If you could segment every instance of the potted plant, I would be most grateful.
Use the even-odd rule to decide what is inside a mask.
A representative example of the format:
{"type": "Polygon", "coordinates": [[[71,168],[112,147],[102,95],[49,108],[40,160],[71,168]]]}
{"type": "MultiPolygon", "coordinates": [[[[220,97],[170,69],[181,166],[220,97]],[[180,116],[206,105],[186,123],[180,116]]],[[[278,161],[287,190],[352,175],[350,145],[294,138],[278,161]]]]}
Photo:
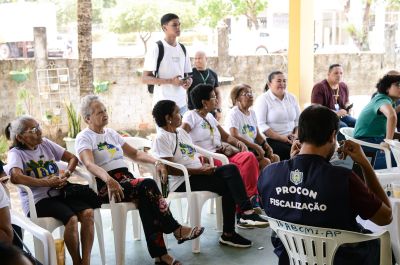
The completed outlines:
{"type": "Polygon", "coordinates": [[[68,122],[68,136],[63,139],[66,143],[66,149],[70,152],[74,154],[76,154],[75,149],[75,139],[77,135],[81,130],[81,119],[80,115],[78,115],[72,103],[68,103],[70,104],[65,104],[67,110],[68,122]]]}
{"type": "Polygon", "coordinates": [[[9,74],[11,76],[12,80],[16,81],[17,83],[21,83],[27,80],[30,73],[30,71],[27,67],[26,69],[10,71],[9,74]]]}

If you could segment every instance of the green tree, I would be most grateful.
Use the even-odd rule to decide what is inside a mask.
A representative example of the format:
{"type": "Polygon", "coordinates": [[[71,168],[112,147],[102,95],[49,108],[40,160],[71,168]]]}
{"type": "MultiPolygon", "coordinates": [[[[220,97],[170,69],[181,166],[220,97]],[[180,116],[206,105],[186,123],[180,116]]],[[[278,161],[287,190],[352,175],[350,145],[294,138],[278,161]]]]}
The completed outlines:
{"type": "Polygon", "coordinates": [[[234,10],[233,15],[243,15],[247,17],[250,21],[250,29],[253,24],[256,30],[259,28],[259,23],[257,18],[258,14],[266,9],[268,3],[267,0],[232,0],[233,6],[234,6],[234,10]]]}
{"type": "Polygon", "coordinates": [[[199,18],[205,22],[209,27],[214,28],[217,26],[218,22],[224,19],[232,14],[233,6],[232,7],[232,2],[228,0],[205,0],[199,4],[198,11],[199,18]]]}
{"type": "Polygon", "coordinates": [[[147,52],[147,43],[151,36],[152,32],[156,31],[160,29],[159,21],[160,17],[160,13],[155,5],[148,5],[150,6],[142,4],[138,5],[133,5],[129,7],[124,10],[111,21],[110,26],[110,30],[116,33],[123,33],[138,32],[140,38],[144,45],[145,53],[147,52]]]}
{"type": "Polygon", "coordinates": [[[351,0],[347,0],[345,1],[344,12],[346,21],[349,23],[347,29],[356,46],[362,51],[368,51],[369,49],[369,43],[368,39],[369,35],[369,30],[371,15],[370,16],[371,9],[371,5],[373,1],[374,0],[365,0],[364,5],[364,9],[362,27],[361,29],[357,29],[354,24],[350,23],[349,22],[349,13],[351,5],[351,0]]]}

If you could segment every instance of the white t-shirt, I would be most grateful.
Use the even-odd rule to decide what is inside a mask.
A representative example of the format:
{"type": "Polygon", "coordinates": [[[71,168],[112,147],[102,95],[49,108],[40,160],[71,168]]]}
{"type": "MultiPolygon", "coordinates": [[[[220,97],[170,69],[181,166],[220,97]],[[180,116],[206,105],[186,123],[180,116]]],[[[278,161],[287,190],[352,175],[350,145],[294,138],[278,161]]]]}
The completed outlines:
{"type": "Polygon", "coordinates": [[[187,123],[191,128],[190,135],[192,140],[194,144],[199,146],[211,152],[215,152],[220,145],[221,147],[221,136],[217,127],[219,124],[217,120],[213,116],[211,113],[208,113],[205,118],[208,122],[208,123],[194,110],[190,110],[185,113],[183,117],[183,123],[187,123]]]}
{"type": "MultiPolygon", "coordinates": [[[[5,171],[7,175],[11,176],[10,171],[14,168],[18,168],[22,170],[24,175],[34,178],[43,179],[59,175],[59,169],[56,162],[60,161],[65,151],[65,149],[57,144],[43,137],[43,142],[37,146],[37,148],[33,150],[22,149],[14,147],[8,153],[8,163],[5,167],[5,171]]],[[[47,193],[50,189],[50,187],[34,187],[30,187],[33,194],[35,204],[41,200],[49,197],[47,193]]],[[[29,202],[27,193],[20,189],[20,194],[23,210],[26,215],[29,211],[29,202]]],[[[51,193],[52,197],[59,195],[59,191],[52,188],[51,193]]]]}
{"type": "MultiPolygon", "coordinates": [[[[199,154],[193,146],[193,144],[189,134],[184,130],[178,127],[176,135],[175,133],[168,132],[161,128],[159,128],[155,141],[153,143],[152,151],[154,155],[159,158],[166,158],[173,157],[173,162],[181,164],[188,168],[200,168],[202,165],[199,159],[199,154]]],[[[170,191],[176,190],[184,181],[183,176],[169,176],[169,187],[170,191]]]]}
{"type": "Polygon", "coordinates": [[[298,124],[299,117],[300,111],[299,105],[296,99],[291,93],[285,92],[284,98],[281,100],[274,95],[269,88],[269,90],[261,95],[257,98],[254,106],[254,110],[256,114],[259,131],[264,133],[264,132],[271,128],[272,130],[281,135],[289,135],[298,124]]]}
{"type": "MultiPolygon", "coordinates": [[[[192,72],[192,68],[188,52],[186,52],[186,56],[180,44],[178,42],[176,46],[172,46],[164,40],[162,40],[164,47],[164,53],[163,58],[161,61],[158,73],[159,78],[172,78],[178,75],[183,77],[185,73],[189,73],[192,72]]],[[[176,86],[169,84],[165,84],[161,85],[154,85],[153,103],[153,107],[158,101],[167,99],[175,101],[180,108],[187,105],[186,96],[186,90],[181,86],[176,86]]],[[[159,51],[157,43],[153,43],[146,55],[144,63],[144,71],[155,71],[156,69],[159,51]]]]}
{"type": "Polygon", "coordinates": [[[10,207],[10,201],[4,188],[2,184],[0,184],[0,209],[7,207],[10,207]]]}
{"type": "Polygon", "coordinates": [[[127,167],[125,161],[124,163],[122,146],[125,144],[125,140],[115,130],[108,128],[104,128],[104,133],[100,134],[97,133],[88,128],[86,128],[77,135],[75,145],[75,149],[78,154],[84,150],[88,150],[92,151],[94,159],[94,163],[102,168],[107,171],[119,168],[127,167]]]}
{"type": "Polygon", "coordinates": [[[256,115],[254,111],[255,110],[250,109],[250,115],[247,115],[241,112],[240,109],[236,106],[234,106],[229,112],[227,117],[226,120],[226,126],[229,130],[231,128],[236,128],[241,136],[250,142],[254,143],[257,135],[257,122],[256,115]]]}

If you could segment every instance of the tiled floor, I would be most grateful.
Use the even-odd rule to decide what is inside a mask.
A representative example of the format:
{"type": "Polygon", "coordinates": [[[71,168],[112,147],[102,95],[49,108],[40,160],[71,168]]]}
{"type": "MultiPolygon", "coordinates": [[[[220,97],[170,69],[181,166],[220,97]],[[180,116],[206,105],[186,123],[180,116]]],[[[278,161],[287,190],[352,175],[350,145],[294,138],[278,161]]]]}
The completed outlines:
{"type": "MultiPolygon", "coordinates": [[[[178,259],[185,265],[216,264],[245,265],[268,265],[277,264],[277,259],[273,252],[269,237],[271,233],[271,229],[248,229],[250,230],[236,229],[240,234],[253,241],[253,247],[246,249],[241,249],[223,246],[218,243],[219,233],[215,231],[215,215],[207,212],[208,207],[204,207],[202,220],[206,229],[204,233],[201,237],[201,253],[195,254],[191,252],[191,242],[189,241],[181,245],[177,245],[176,241],[172,235],[168,237],[168,242],[171,254],[178,259]]],[[[125,265],[135,264],[140,265],[154,264],[147,250],[144,234],[141,241],[133,241],[133,233],[130,218],[128,218],[126,244],[125,265]]],[[[106,252],[106,258],[107,264],[115,264],[113,237],[111,226],[111,217],[109,211],[105,210],[102,213],[104,229],[106,252]]],[[[97,239],[95,238],[92,254],[92,264],[101,264],[101,261],[98,248],[97,239]]],[[[71,265],[72,263],[67,253],[66,265],[71,265]]],[[[33,248],[31,239],[27,235],[26,240],[33,248]]],[[[56,231],[53,235],[58,236],[56,231]]]]}

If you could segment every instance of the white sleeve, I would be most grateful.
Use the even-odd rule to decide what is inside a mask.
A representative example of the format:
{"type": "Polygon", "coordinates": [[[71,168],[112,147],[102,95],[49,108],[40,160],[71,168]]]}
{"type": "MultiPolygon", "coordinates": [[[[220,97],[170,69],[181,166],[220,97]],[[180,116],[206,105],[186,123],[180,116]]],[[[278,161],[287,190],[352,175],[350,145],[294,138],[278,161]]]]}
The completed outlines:
{"type": "Polygon", "coordinates": [[[184,73],[190,73],[192,72],[192,68],[190,58],[187,50],[186,49],[185,64],[184,69],[184,73]]]}
{"type": "Polygon", "coordinates": [[[301,113],[299,104],[295,97],[293,96],[295,111],[296,111],[295,126],[298,126],[299,119],[300,113],[301,113]]]}
{"type": "Polygon", "coordinates": [[[7,159],[8,163],[7,164],[4,168],[5,172],[8,176],[11,176],[11,170],[14,168],[18,168],[22,170],[23,172],[24,168],[22,158],[21,159],[20,152],[22,151],[19,151],[14,148],[8,152],[7,159]]]}
{"type": "Polygon", "coordinates": [[[263,95],[262,95],[258,97],[255,103],[254,110],[256,114],[257,122],[260,132],[264,133],[266,131],[271,127],[269,126],[268,126],[266,122],[267,118],[268,106],[266,101],[264,100],[265,96],[263,95]]]}
{"type": "Polygon", "coordinates": [[[156,71],[157,61],[158,56],[159,52],[157,43],[154,43],[150,48],[146,54],[144,62],[143,71],[152,71],[152,72],[156,71]]]}
{"type": "Polygon", "coordinates": [[[153,143],[152,150],[152,154],[156,157],[161,158],[174,157],[171,143],[166,135],[160,134],[159,133],[153,143]]]}
{"type": "Polygon", "coordinates": [[[185,123],[189,125],[191,130],[195,127],[194,115],[193,111],[188,111],[183,115],[182,122],[185,123]]]}
{"type": "Polygon", "coordinates": [[[239,120],[234,109],[231,109],[228,114],[228,117],[226,119],[226,123],[227,129],[234,128],[238,129],[239,131],[239,120]]]}
{"type": "Polygon", "coordinates": [[[75,142],[75,146],[76,154],[79,155],[82,151],[87,150],[93,151],[92,146],[92,142],[89,136],[82,134],[78,134],[75,142]]]}
{"type": "Polygon", "coordinates": [[[124,138],[116,131],[114,129],[108,128],[109,131],[113,138],[115,142],[116,143],[120,145],[122,147],[126,142],[124,138]]]}
{"type": "Polygon", "coordinates": [[[10,202],[6,192],[2,184],[0,184],[0,209],[7,207],[10,207],[10,202]]]}

